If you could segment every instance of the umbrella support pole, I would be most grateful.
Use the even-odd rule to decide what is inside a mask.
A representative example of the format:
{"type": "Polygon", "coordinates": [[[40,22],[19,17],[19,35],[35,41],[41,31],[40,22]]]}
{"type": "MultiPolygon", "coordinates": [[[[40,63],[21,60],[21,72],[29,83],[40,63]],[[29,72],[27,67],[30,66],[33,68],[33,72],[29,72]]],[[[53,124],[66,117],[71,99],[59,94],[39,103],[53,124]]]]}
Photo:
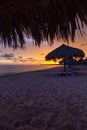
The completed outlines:
{"type": "Polygon", "coordinates": [[[66,72],[66,62],[64,57],[64,72],[66,72]]]}

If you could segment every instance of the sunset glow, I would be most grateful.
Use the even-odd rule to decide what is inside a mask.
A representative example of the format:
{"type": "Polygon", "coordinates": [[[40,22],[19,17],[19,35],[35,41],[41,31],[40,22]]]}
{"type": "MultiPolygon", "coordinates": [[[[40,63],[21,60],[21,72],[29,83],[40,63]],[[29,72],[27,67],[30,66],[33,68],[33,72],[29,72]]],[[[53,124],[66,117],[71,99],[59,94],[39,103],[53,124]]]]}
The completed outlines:
{"type": "MultiPolygon", "coordinates": [[[[66,44],[68,43],[64,43],[61,39],[61,41],[57,41],[55,40],[53,45],[51,46],[49,46],[47,42],[43,42],[40,47],[35,47],[37,46],[33,45],[33,40],[31,39],[26,38],[26,48],[24,50],[22,49],[13,50],[13,48],[5,48],[1,46],[0,47],[0,64],[58,64],[58,62],[55,63],[54,61],[45,61],[45,56],[51,51],[58,47],[62,44],[64,44],[62,43],[66,44]]],[[[85,57],[87,57],[87,34],[86,36],[87,31],[85,31],[85,33],[83,37],[82,38],[79,34],[76,38],[76,39],[75,43],[70,42],[69,45],[69,46],[76,47],[83,50],[85,53],[85,57]]]]}

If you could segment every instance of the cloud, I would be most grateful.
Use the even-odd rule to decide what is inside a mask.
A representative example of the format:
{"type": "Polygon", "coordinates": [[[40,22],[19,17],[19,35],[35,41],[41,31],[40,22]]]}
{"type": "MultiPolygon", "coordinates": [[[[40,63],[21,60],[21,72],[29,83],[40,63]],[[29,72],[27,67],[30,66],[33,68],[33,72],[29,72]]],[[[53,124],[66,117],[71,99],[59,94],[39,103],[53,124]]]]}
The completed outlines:
{"type": "Polygon", "coordinates": [[[37,61],[37,59],[30,57],[29,59],[29,57],[25,59],[29,62],[33,62],[37,61]]]}
{"type": "Polygon", "coordinates": [[[86,46],[87,44],[87,43],[83,43],[83,44],[80,45],[82,46],[86,46]]]}
{"type": "Polygon", "coordinates": [[[25,58],[28,60],[32,60],[34,58],[25,58]]]}
{"type": "Polygon", "coordinates": [[[37,61],[38,60],[31,57],[27,57],[17,56],[19,57],[14,57],[10,60],[12,60],[17,63],[32,63],[37,61]]]}
{"type": "Polygon", "coordinates": [[[23,57],[22,56],[18,56],[18,59],[22,59],[23,57]]]}
{"type": "Polygon", "coordinates": [[[9,60],[15,57],[16,56],[12,53],[8,53],[10,54],[4,53],[6,54],[1,54],[0,56],[1,58],[5,58],[9,60]]]}
{"type": "Polygon", "coordinates": [[[34,43],[34,40],[31,38],[29,38],[25,37],[24,39],[26,43],[34,43]]]}
{"type": "Polygon", "coordinates": [[[39,54],[42,55],[46,55],[43,53],[39,54]]]}
{"type": "Polygon", "coordinates": [[[17,58],[15,57],[11,60],[13,60],[13,62],[17,62],[17,58]]]}
{"type": "Polygon", "coordinates": [[[38,60],[32,57],[26,57],[20,56],[16,56],[12,53],[4,53],[0,55],[1,60],[9,60],[15,63],[31,63],[29,64],[36,62],[38,62],[38,60]]]}
{"type": "Polygon", "coordinates": [[[22,59],[20,60],[19,61],[19,62],[24,63],[28,62],[27,61],[26,59],[22,59]]]}

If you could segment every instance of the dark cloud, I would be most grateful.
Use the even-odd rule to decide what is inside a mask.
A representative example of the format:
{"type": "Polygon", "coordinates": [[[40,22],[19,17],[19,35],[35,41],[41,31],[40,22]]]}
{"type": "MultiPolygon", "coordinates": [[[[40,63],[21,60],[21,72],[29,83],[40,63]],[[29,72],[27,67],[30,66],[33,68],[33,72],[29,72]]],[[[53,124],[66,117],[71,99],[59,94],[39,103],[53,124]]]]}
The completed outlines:
{"type": "Polygon", "coordinates": [[[19,62],[26,63],[28,61],[26,59],[23,59],[19,60],[19,62]]]}
{"type": "Polygon", "coordinates": [[[87,44],[87,43],[83,43],[85,44],[81,44],[81,46],[86,46],[87,44]]]}
{"type": "Polygon", "coordinates": [[[25,58],[28,60],[32,60],[34,58],[25,58]]]}
{"type": "Polygon", "coordinates": [[[17,61],[18,59],[18,62],[24,63],[25,62],[26,64],[27,60],[27,59],[21,56],[18,56],[17,61]]]}
{"type": "Polygon", "coordinates": [[[19,60],[20,59],[24,58],[22,56],[18,56],[19,60]]]}
{"type": "Polygon", "coordinates": [[[43,53],[39,54],[42,55],[46,55],[43,53]]]}
{"type": "Polygon", "coordinates": [[[9,54],[5,53],[6,54],[1,54],[0,57],[2,58],[11,59],[15,57],[16,56],[12,53],[9,54]]]}
{"type": "Polygon", "coordinates": [[[19,63],[30,63],[38,61],[37,59],[30,57],[16,56],[12,53],[7,54],[9,53],[4,53],[6,54],[1,54],[0,57],[3,61],[3,59],[14,61],[12,62],[19,63]]]}
{"type": "Polygon", "coordinates": [[[15,62],[17,62],[17,58],[15,56],[12,60],[15,62]]]}
{"type": "Polygon", "coordinates": [[[33,58],[29,57],[31,58],[26,58],[27,61],[34,62],[38,60],[33,58]]]}
{"type": "Polygon", "coordinates": [[[20,56],[17,57],[13,57],[12,60],[17,63],[17,62],[24,63],[36,62],[38,60],[31,57],[27,57],[27,58],[20,56]]]}

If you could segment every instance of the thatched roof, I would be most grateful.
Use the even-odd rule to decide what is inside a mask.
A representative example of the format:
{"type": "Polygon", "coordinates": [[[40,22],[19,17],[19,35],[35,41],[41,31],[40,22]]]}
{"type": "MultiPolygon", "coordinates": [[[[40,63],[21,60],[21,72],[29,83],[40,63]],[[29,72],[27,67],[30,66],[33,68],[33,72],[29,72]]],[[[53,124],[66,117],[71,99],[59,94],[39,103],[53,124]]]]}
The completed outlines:
{"type": "Polygon", "coordinates": [[[47,60],[56,60],[58,58],[68,58],[75,57],[79,57],[83,58],[85,54],[84,53],[83,51],[77,48],[70,47],[66,45],[62,44],[61,46],[55,49],[49,53],[47,55],[45,58],[47,60]]]}
{"type": "Polygon", "coordinates": [[[25,33],[28,36],[32,36],[33,40],[34,38],[35,40],[36,45],[40,45],[41,41],[46,40],[52,43],[52,42],[56,36],[58,40],[59,39],[61,38],[68,41],[69,37],[70,38],[73,40],[74,40],[75,34],[75,32],[77,28],[81,31],[80,29],[80,25],[83,26],[84,22],[87,26],[87,0],[0,0],[0,32],[1,40],[4,41],[5,45],[12,46],[16,47],[20,45],[23,46],[25,33]],[[81,24],[79,23],[80,21],[81,23],[81,24]]]}

